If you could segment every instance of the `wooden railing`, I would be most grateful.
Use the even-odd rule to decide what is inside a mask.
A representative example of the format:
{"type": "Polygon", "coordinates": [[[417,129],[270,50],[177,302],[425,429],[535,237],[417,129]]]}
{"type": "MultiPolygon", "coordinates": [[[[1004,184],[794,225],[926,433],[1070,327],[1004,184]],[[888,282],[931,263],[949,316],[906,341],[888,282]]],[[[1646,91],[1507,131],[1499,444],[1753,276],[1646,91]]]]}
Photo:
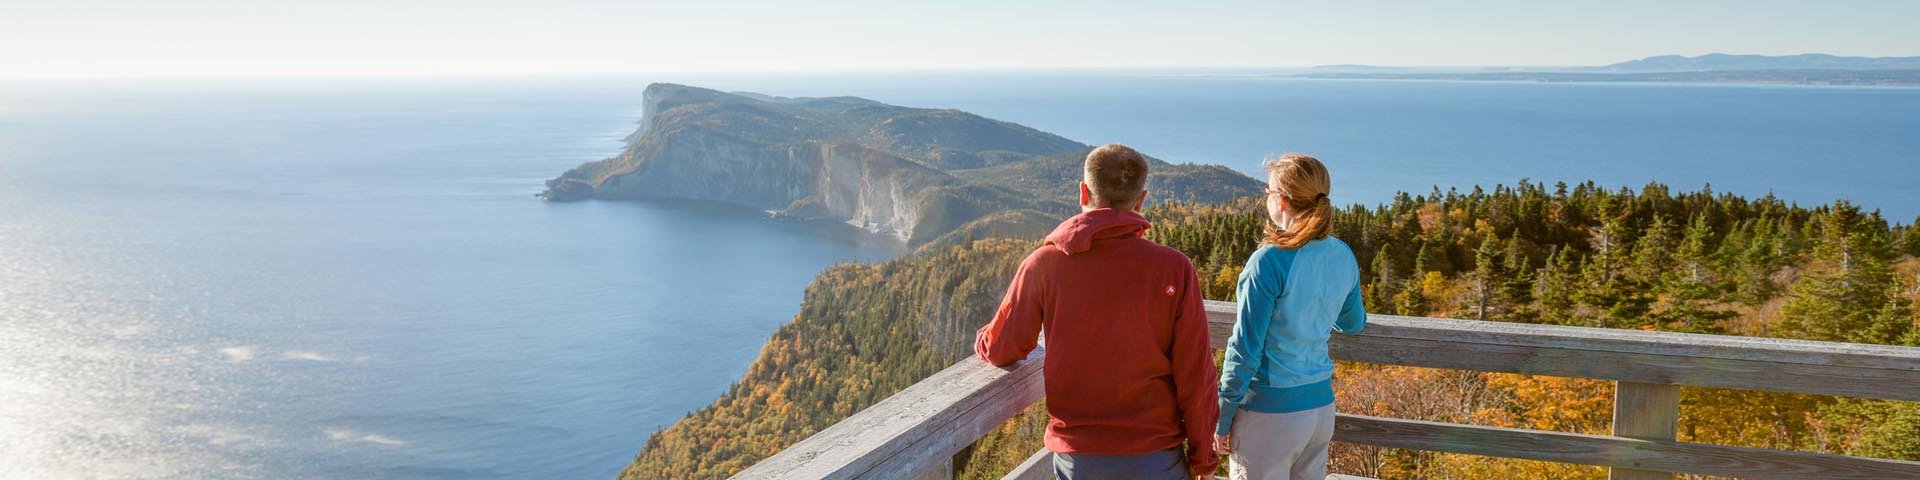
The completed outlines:
{"type": "MultiPolygon", "coordinates": [[[[1367,328],[1357,336],[1334,335],[1330,350],[1335,359],[1370,363],[1611,380],[1616,382],[1612,435],[1593,435],[1340,414],[1336,422],[1335,441],[1375,446],[1606,466],[1614,479],[1670,478],[1672,472],[1744,478],[1839,479],[1920,478],[1920,462],[1703,444],[1675,441],[1680,385],[1920,401],[1920,348],[1742,337],[1372,315],[1367,328]]],[[[1016,366],[999,369],[971,356],[735,475],[735,479],[950,479],[953,455],[1043,397],[1043,349],[1016,366]]],[[[1224,346],[1235,316],[1231,303],[1207,302],[1214,347],[1224,346]]],[[[1043,449],[1005,478],[1051,478],[1051,458],[1043,449]]]]}

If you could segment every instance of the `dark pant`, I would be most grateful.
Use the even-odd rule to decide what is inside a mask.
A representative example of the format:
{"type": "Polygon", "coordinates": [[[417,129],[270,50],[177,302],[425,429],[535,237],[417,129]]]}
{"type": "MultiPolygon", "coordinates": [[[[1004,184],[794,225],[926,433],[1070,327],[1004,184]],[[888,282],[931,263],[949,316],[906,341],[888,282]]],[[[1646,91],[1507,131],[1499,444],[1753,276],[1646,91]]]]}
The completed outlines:
{"type": "Polygon", "coordinates": [[[1061,480],[1190,480],[1187,463],[1179,448],[1135,455],[1117,455],[1053,454],[1055,476],[1061,480]]]}

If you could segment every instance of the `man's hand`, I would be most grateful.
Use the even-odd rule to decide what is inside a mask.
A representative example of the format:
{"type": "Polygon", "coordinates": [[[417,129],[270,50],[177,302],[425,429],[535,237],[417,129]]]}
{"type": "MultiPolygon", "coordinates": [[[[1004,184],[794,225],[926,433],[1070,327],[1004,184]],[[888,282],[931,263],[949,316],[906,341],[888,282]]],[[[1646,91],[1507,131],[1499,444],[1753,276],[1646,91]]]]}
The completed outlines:
{"type": "Polygon", "coordinates": [[[1222,454],[1228,454],[1232,453],[1230,435],[1222,435],[1216,434],[1214,438],[1214,450],[1222,454]]]}
{"type": "Polygon", "coordinates": [[[1217,477],[1213,476],[1214,471],[1212,469],[1200,470],[1189,465],[1189,475],[1192,480],[1213,480],[1217,477]]]}

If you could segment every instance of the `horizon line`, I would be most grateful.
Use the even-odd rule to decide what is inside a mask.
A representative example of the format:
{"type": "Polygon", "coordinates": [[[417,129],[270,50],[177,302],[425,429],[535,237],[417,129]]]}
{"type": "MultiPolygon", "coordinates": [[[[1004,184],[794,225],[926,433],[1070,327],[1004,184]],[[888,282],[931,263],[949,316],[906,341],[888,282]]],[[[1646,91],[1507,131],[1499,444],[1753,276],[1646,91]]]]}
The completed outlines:
{"type": "Polygon", "coordinates": [[[275,79],[394,79],[580,77],[649,75],[713,75],[770,74],[822,75],[857,73],[953,73],[1185,71],[1221,70],[1226,71],[1277,71],[1348,67],[1408,69],[1560,69],[1601,67],[1659,57],[1699,58],[1711,55],[1789,57],[1812,55],[1874,59],[1920,58],[1920,55],[1894,56],[1860,56],[1815,52],[1783,54],[1707,52],[1693,55],[1667,54],[1638,57],[1603,65],[1583,64],[1456,64],[1400,65],[1342,62],[1304,65],[1035,65],[929,66],[847,67],[776,67],[540,70],[493,70],[479,69],[460,71],[411,70],[365,71],[214,72],[210,73],[46,74],[0,72],[0,81],[224,80],[275,79]]]}
{"type": "Polygon", "coordinates": [[[1336,63],[1312,65],[1221,65],[1075,66],[975,66],[963,67],[927,66],[824,68],[806,67],[790,68],[642,69],[508,71],[504,70],[484,70],[447,72],[421,71],[343,72],[338,71],[203,73],[174,74],[89,75],[46,74],[12,75],[0,72],[0,81],[33,80],[182,80],[205,79],[266,79],[413,78],[554,77],[619,76],[670,74],[798,74],[897,73],[1032,72],[1038,71],[1061,72],[1163,71],[1182,70],[1299,70],[1328,67],[1357,66],[1392,68],[1558,68],[1581,67],[1585,65],[1429,65],[1413,66],[1336,63]]]}

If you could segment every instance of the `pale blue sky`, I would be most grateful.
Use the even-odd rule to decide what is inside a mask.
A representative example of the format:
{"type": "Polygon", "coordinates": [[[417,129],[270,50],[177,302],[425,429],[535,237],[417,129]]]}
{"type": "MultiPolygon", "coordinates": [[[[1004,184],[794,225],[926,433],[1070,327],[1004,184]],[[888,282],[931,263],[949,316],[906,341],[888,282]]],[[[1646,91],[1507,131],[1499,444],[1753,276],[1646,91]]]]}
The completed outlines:
{"type": "Polygon", "coordinates": [[[666,71],[734,71],[1215,66],[1305,66],[1340,63],[1413,66],[1602,64],[1659,54],[1745,53],[1784,54],[1815,52],[1867,56],[1920,56],[1920,1],[1611,1],[1597,2],[1499,1],[1245,2],[967,2],[733,1],[677,2],[570,0],[512,2],[488,0],[178,0],[172,1],[0,0],[0,77],[127,77],[172,76],[548,74],[666,71]]]}

